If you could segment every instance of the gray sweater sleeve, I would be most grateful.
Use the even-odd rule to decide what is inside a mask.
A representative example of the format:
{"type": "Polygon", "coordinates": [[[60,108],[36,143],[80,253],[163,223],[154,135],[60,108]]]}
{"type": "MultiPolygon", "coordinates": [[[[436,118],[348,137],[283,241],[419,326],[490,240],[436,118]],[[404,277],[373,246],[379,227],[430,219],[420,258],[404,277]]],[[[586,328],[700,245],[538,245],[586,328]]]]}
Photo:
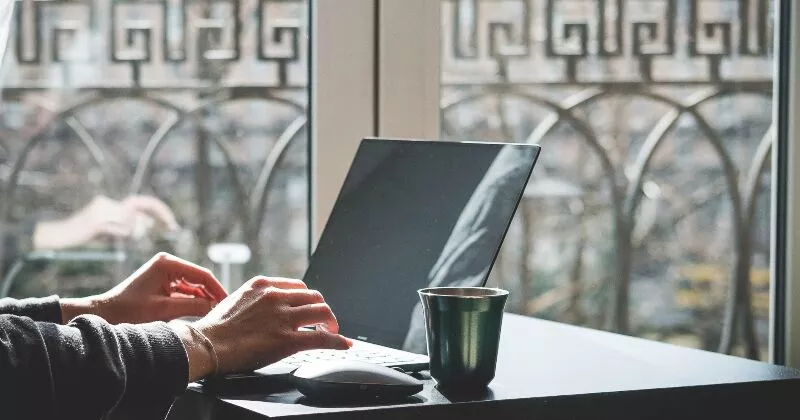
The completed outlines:
{"type": "Polygon", "coordinates": [[[101,318],[89,315],[77,317],[67,325],[59,325],[61,314],[57,298],[51,298],[16,301],[4,299],[0,303],[0,408],[10,418],[67,418],[98,419],[113,414],[114,418],[160,419],[165,417],[175,397],[184,391],[187,384],[188,368],[187,356],[181,341],[164,322],[134,325],[110,325],[101,318]]]}
{"type": "Polygon", "coordinates": [[[51,296],[44,298],[28,298],[19,300],[15,299],[7,298],[0,299],[0,315],[14,315],[28,317],[35,321],[56,323],[60,324],[62,321],[62,315],[58,296],[51,296]]]}

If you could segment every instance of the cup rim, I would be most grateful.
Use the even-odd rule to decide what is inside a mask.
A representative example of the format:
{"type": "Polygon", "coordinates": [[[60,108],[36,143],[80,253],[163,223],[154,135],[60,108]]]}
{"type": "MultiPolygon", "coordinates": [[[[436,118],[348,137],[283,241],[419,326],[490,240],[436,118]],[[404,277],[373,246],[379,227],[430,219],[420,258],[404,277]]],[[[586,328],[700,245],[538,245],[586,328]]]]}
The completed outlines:
{"type": "Polygon", "coordinates": [[[479,299],[506,296],[510,293],[504,289],[489,287],[477,287],[473,286],[471,287],[433,287],[418,289],[418,294],[427,296],[448,297],[471,299],[479,299]],[[436,293],[436,291],[459,290],[465,290],[463,289],[489,291],[493,292],[492,294],[476,295],[462,295],[458,294],[436,293]]]}

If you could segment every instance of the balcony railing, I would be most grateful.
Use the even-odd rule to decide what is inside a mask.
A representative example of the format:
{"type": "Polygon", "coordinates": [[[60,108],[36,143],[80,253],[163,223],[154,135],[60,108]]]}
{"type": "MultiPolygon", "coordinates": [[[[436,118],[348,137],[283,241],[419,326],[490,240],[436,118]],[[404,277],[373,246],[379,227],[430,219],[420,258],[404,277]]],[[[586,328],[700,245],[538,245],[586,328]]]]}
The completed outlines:
{"type": "Polygon", "coordinates": [[[769,259],[769,198],[771,145],[772,3],[765,1],[644,1],[640,0],[443,1],[442,116],[444,138],[510,139],[541,144],[545,149],[516,222],[520,233],[506,241],[505,252],[513,262],[496,267],[497,281],[520,291],[516,310],[617,331],[668,339],[688,333],[700,337],[699,346],[730,353],[739,342],[743,354],[757,359],[766,343],[768,280],[754,281],[753,273],[764,273],[769,259]],[[754,296],[760,303],[760,314],[754,314],[754,296]]]}
{"type": "Polygon", "coordinates": [[[306,211],[306,93],[307,55],[305,42],[307,4],[303,1],[258,1],[50,1],[18,2],[3,89],[2,142],[5,178],[0,216],[5,221],[18,221],[41,205],[63,211],[74,210],[97,192],[118,197],[126,194],[153,193],[168,202],[193,234],[192,258],[206,260],[205,251],[212,242],[245,242],[252,250],[251,266],[300,276],[307,254],[306,211]],[[303,225],[299,232],[291,226],[303,225]],[[51,165],[60,159],[63,165],[51,165]]]}

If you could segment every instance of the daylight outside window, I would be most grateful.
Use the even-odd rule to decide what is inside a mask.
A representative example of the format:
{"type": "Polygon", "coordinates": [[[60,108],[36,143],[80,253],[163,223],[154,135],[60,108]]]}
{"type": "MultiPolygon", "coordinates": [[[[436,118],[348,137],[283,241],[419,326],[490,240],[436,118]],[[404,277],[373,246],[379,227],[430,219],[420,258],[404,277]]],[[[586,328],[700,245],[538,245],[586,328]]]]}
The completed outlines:
{"type": "Polygon", "coordinates": [[[0,172],[3,187],[0,214],[5,230],[1,290],[3,295],[32,296],[56,293],[65,296],[101,292],[160,249],[213,267],[233,284],[256,272],[272,272],[295,277],[303,275],[308,253],[308,164],[306,122],[308,71],[308,5],[306,1],[195,1],[176,2],[100,1],[19,2],[2,71],[2,113],[0,117],[0,172]],[[152,208],[164,208],[175,215],[174,223],[152,208]],[[85,222],[77,228],[73,220],[85,222]]]}
{"type": "Polygon", "coordinates": [[[772,108],[774,5],[772,1],[722,0],[653,1],[649,0],[549,0],[545,1],[447,0],[441,2],[441,127],[443,139],[482,139],[540,143],[544,149],[490,281],[511,291],[510,311],[705,349],[768,360],[769,317],[772,108]]]}
{"type": "MultiPolygon", "coordinates": [[[[754,0],[441,0],[440,5],[440,138],[541,143],[543,152],[489,281],[512,291],[509,311],[754,358],[767,359],[769,330],[771,175],[775,2],[754,0]]],[[[309,142],[308,137],[309,3],[298,0],[86,1],[18,2],[9,48],[0,73],[3,87],[0,120],[0,219],[3,225],[2,296],[80,295],[104,290],[159,249],[211,266],[235,283],[257,272],[302,277],[309,251],[309,142]],[[161,201],[175,216],[175,224],[137,211],[142,196],[161,201]],[[69,222],[77,217],[96,222],[90,232],[75,230],[69,222]],[[118,221],[119,213],[135,215],[118,221]]],[[[338,61],[376,59],[339,53],[338,61]]],[[[380,28],[360,35],[373,38],[380,28]]]]}

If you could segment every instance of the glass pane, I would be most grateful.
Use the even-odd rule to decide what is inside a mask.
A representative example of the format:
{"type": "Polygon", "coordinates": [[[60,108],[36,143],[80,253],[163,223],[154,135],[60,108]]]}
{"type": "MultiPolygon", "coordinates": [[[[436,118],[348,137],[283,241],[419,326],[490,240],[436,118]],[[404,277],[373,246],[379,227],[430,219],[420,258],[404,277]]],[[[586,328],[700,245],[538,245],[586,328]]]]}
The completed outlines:
{"type": "Polygon", "coordinates": [[[303,275],[308,251],[308,164],[306,124],[308,57],[306,38],[308,23],[307,0],[226,0],[128,1],[85,0],[81,1],[17,2],[15,21],[2,69],[2,101],[0,105],[0,173],[3,188],[0,209],[4,232],[2,293],[20,297],[45,294],[80,295],[106,289],[160,249],[208,265],[228,280],[231,288],[255,272],[275,272],[290,276],[303,275]],[[161,200],[175,215],[176,226],[169,222],[168,211],[153,212],[153,199],[161,200]]]}
{"type": "Polygon", "coordinates": [[[736,0],[442,0],[442,136],[448,140],[477,139],[541,143],[543,152],[489,282],[511,289],[510,311],[705,349],[763,359],[768,359],[770,206],[770,175],[774,1],[736,0]]]}

